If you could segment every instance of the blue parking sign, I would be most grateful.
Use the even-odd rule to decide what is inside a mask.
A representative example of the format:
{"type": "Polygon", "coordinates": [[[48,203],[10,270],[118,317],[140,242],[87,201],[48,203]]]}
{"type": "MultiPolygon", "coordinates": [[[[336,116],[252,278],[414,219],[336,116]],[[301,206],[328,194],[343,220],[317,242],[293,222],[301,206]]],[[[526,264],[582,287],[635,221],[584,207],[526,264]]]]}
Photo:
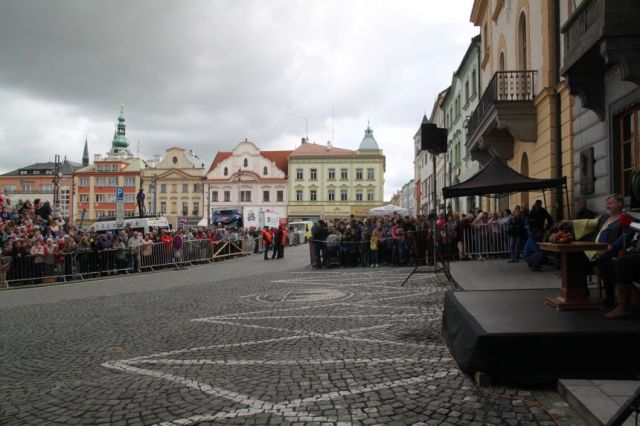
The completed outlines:
{"type": "Polygon", "coordinates": [[[116,188],[116,201],[123,201],[124,199],[124,187],[119,186],[117,187],[116,188]]]}

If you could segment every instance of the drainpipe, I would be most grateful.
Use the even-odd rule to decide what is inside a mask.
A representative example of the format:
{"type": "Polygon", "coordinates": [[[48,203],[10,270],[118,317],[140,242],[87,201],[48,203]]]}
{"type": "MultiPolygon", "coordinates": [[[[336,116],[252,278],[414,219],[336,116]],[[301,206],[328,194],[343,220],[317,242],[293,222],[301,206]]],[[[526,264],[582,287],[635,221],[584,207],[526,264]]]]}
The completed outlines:
{"type": "MultiPolygon", "coordinates": [[[[555,47],[554,88],[556,108],[556,151],[556,178],[562,178],[562,142],[561,97],[559,92],[560,76],[561,50],[561,42],[560,21],[560,8],[559,1],[552,1],[553,5],[555,36],[555,47]]],[[[561,187],[556,190],[556,206],[557,204],[556,217],[557,220],[562,220],[564,207],[562,189],[561,187]]]]}

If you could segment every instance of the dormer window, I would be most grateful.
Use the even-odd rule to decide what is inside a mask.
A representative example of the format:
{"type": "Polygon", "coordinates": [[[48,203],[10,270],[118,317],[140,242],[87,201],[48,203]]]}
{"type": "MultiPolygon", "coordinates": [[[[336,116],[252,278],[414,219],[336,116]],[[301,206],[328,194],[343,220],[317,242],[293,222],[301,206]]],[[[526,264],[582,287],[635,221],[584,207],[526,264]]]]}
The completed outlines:
{"type": "Polygon", "coordinates": [[[246,167],[248,167],[248,160],[245,158],[243,162],[243,166],[246,167]]]}
{"type": "Polygon", "coordinates": [[[265,166],[263,169],[263,175],[265,175],[265,177],[268,173],[268,168],[265,166]]]}
{"type": "Polygon", "coordinates": [[[175,156],[172,158],[173,164],[177,164],[178,160],[176,156],[175,156]]]}
{"type": "Polygon", "coordinates": [[[228,169],[226,166],[224,169],[224,176],[227,176],[228,174],[228,169]]]}

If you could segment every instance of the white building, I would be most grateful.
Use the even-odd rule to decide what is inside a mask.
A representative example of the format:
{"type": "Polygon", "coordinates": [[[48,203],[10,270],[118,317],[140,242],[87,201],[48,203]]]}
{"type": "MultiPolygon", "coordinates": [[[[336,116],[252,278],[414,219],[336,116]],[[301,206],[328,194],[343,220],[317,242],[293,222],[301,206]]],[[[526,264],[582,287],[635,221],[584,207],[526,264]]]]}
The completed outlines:
{"type": "Polygon", "coordinates": [[[412,179],[404,185],[401,190],[400,197],[400,206],[406,209],[409,213],[409,215],[416,215],[416,197],[415,199],[416,188],[414,180],[412,179]]]}
{"type": "MultiPolygon", "coordinates": [[[[212,163],[206,176],[205,184],[208,197],[206,201],[210,219],[215,210],[224,210],[235,209],[249,212],[248,216],[258,218],[259,211],[277,213],[280,218],[287,218],[287,185],[288,157],[291,151],[262,151],[253,143],[246,139],[241,142],[230,152],[219,151],[212,163]]],[[[245,222],[245,226],[257,226],[257,219],[255,224],[245,222]]]]}

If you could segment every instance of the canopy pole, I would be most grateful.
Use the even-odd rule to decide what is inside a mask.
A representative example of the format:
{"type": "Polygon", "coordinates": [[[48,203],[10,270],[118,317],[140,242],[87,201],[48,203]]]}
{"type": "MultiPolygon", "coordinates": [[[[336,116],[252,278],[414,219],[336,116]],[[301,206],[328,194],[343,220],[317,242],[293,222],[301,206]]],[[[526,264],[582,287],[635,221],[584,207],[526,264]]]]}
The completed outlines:
{"type": "Polygon", "coordinates": [[[543,202],[545,210],[547,210],[546,199],[546,193],[544,187],[542,190],[543,198],[543,202]]]}
{"type": "Polygon", "coordinates": [[[568,213],[568,218],[571,218],[571,206],[568,193],[568,186],[566,182],[565,183],[564,181],[563,186],[565,192],[567,209],[568,213]]]}

